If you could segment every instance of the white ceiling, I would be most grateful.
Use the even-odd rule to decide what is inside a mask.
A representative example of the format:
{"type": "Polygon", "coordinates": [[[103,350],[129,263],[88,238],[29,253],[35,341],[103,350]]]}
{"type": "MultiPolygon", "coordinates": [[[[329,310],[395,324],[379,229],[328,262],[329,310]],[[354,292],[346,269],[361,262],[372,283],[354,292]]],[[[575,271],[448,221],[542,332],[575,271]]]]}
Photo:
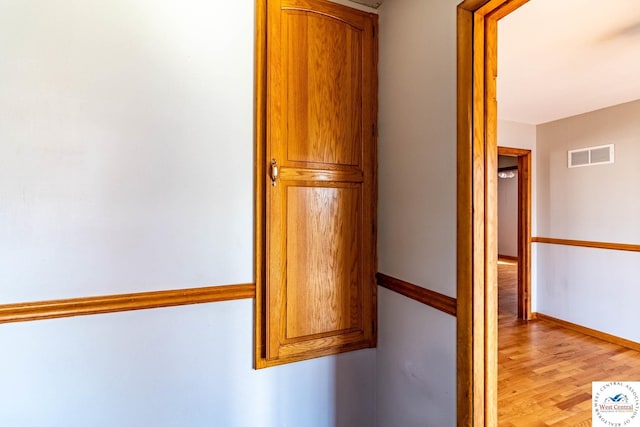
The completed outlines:
{"type": "Polygon", "coordinates": [[[595,110],[609,106],[640,99],[640,0],[532,0],[498,22],[498,114],[501,119],[533,124],[538,124],[595,110]]]}

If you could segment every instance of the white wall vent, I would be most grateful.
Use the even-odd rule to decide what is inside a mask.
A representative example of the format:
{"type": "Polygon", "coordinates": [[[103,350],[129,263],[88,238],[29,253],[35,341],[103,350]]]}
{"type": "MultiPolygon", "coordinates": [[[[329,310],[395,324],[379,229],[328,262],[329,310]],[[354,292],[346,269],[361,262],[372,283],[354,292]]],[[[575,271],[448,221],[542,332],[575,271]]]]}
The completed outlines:
{"type": "Polygon", "coordinates": [[[614,163],[614,144],[609,144],[607,145],[597,146],[573,150],[568,150],[568,167],[570,168],[614,163]]]}

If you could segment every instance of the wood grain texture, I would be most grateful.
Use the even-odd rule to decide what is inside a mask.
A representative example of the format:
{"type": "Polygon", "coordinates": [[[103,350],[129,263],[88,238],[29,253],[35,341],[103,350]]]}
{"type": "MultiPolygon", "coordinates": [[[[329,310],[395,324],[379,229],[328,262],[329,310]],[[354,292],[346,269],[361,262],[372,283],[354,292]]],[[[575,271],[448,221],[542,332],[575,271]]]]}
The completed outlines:
{"type": "Polygon", "coordinates": [[[458,6],[458,11],[472,12],[476,11],[482,7],[484,5],[490,1],[491,0],[463,0],[458,6]]]}
{"type": "Polygon", "coordinates": [[[485,94],[485,62],[486,48],[484,16],[476,12],[473,16],[473,79],[473,100],[472,155],[472,186],[473,190],[472,197],[472,237],[472,259],[473,279],[471,284],[473,299],[471,303],[473,314],[473,319],[470,329],[472,334],[473,380],[472,386],[473,404],[473,426],[480,426],[491,425],[486,423],[486,410],[490,403],[486,401],[487,358],[486,345],[488,320],[486,310],[485,277],[486,271],[486,248],[485,244],[486,232],[485,228],[487,195],[486,170],[486,126],[485,115],[486,111],[485,94]]]}
{"type": "Polygon", "coordinates": [[[517,233],[518,256],[514,259],[518,262],[518,318],[527,320],[531,318],[531,212],[532,207],[531,196],[531,150],[506,147],[498,147],[498,154],[503,155],[517,157],[518,183],[518,193],[517,233]]]}
{"type": "Polygon", "coordinates": [[[283,355],[287,355],[277,359],[269,360],[262,358],[256,365],[256,369],[268,368],[311,359],[321,357],[363,349],[372,347],[371,343],[358,340],[341,340],[331,336],[327,339],[321,337],[310,344],[308,343],[302,343],[283,346],[283,355]]]}
{"type": "Polygon", "coordinates": [[[490,15],[492,19],[497,21],[503,18],[523,5],[530,0],[509,0],[505,1],[499,0],[490,0],[485,7],[491,9],[490,15]]]}
{"type": "Polygon", "coordinates": [[[266,238],[265,201],[266,195],[263,190],[266,185],[266,177],[268,169],[268,161],[266,157],[266,116],[267,88],[266,84],[267,72],[266,63],[267,49],[266,0],[256,0],[255,5],[255,43],[254,88],[255,92],[254,115],[254,174],[254,186],[255,190],[254,203],[254,258],[256,290],[256,300],[254,306],[254,368],[264,368],[264,338],[266,329],[265,318],[266,308],[264,295],[266,259],[265,246],[266,238]]]}
{"type": "Polygon", "coordinates": [[[473,219],[472,215],[473,169],[472,161],[473,91],[473,13],[462,6],[470,2],[464,2],[458,7],[457,14],[457,295],[457,339],[456,363],[457,369],[457,423],[461,426],[473,426],[474,408],[478,406],[474,401],[474,337],[472,329],[473,321],[473,219]]]}
{"type": "Polygon", "coordinates": [[[359,187],[334,188],[289,186],[288,191],[287,239],[288,247],[286,278],[286,329],[283,333],[287,339],[360,328],[361,324],[361,312],[360,308],[362,275],[359,259],[359,236],[362,232],[358,223],[362,207],[359,187]],[[330,240],[325,236],[334,236],[330,240]]]}
{"type": "MultiPolygon", "coordinates": [[[[378,18],[376,17],[372,23],[373,40],[372,41],[373,72],[365,78],[364,88],[375,93],[370,95],[370,103],[371,115],[374,119],[371,128],[370,157],[370,161],[367,165],[371,173],[371,179],[374,184],[370,187],[371,197],[371,203],[373,207],[371,214],[371,243],[370,252],[367,256],[372,260],[372,271],[377,273],[378,267],[377,240],[378,220],[377,214],[378,210],[378,125],[377,119],[378,115],[378,72],[379,52],[378,48],[379,38],[378,18]]],[[[372,294],[368,315],[371,321],[372,335],[369,341],[370,347],[377,347],[378,316],[377,293],[377,287],[374,283],[371,290],[372,294]]]]}
{"type": "Polygon", "coordinates": [[[309,162],[339,165],[361,165],[362,126],[352,126],[361,122],[362,75],[363,59],[361,55],[363,40],[362,28],[355,28],[339,20],[317,13],[308,13],[301,16],[300,8],[286,10],[282,18],[287,31],[284,50],[287,54],[287,66],[284,71],[288,80],[287,107],[287,159],[291,162],[309,162]]]}
{"type": "Polygon", "coordinates": [[[377,273],[376,277],[378,285],[398,293],[421,303],[427,305],[456,317],[457,305],[456,299],[451,297],[402,280],[381,273],[377,273]]]}
{"type": "Polygon", "coordinates": [[[315,181],[338,182],[363,182],[364,178],[363,171],[358,169],[342,170],[320,169],[309,168],[303,169],[298,168],[280,167],[280,179],[291,181],[315,181]]]}
{"type": "Polygon", "coordinates": [[[631,349],[640,352],[640,343],[590,328],[570,322],[537,312],[532,313],[532,318],[545,320],[575,331],[585,335],[600,339],[607,342],[631,349]]]}
{"type": "Polygon", "coordinates": [[[541,426],[591,426],[591,381],[636,380],[640,377],[640,352],[594,338],[552,319],[540,319],[528,322],[517,319],[516,288],[517,268],[515,264],[499,264],[499,390],[498,395],[499,427],[541,426]]]}
{"type": "Polygon", "coordinates": [[[277,161],[280,173],[276,187],[263,178],[256,189],[263,204],[257,206],[264,221],[257,232],[261,237],[260,279],[256,307],[256,367],[264,367],[375,345],[375,222],[376,180],[375,135],[377,112],[377,39],[375,35],[377,16],[322,0],[271,0],[263,2],[266,7],[266,74],[265,137],[256,143],[264,176],[272,159],[277,161]]]}
{"type": "Polygon", "coordinates": [[[499,146],[498,149],[498,154],[501,155],[508,156],[517,157],[525,155],[531,151],[529,150],[524,149],[509,147],[499,146]]]}
{"type": "Polygon", "coordinates": [[[520,319],[527,320],[531,318],[531,267],[532,263],[531,256],[532,204],[532,172],[531,168],[532,156],[530,149],[518,155],[518,256],[519,260],[518,269],[518,315],[520,319]]]}
{"type": "Polygon", "coordinates": [[[560,245],[601,249],[625,251],[640,252],[640,245],[603,242],[576,240],[552,238],[540,237],[534,237],[530,240],[535,243],[542,243],[560,245]]]}
{"type": "Polygon", "coordinates": [[[214,302],[250,298],[255,298],[255,284],[250,284],[231,285],[137,293],[100,296],[0,305],[0,323],[38,320],[135,310],[214,302]]]}
{"type": "Polygon", "coordinates": [[[495,163],[497,151],[495,81],[497,62],[497,20],[514,9],[512,0],[465,0],[457,8],[457,154],[458,158],[457,179],[457,222],[457,278],[457,394],[458,404],[457,419],[458,425],[471,426],[496,425],[497,335],[496,292],[495,272],[497,259],[495,239],[497,194],[495,182],[497,170],[495,163]]]}
{"type": "Polygon", "coordinates": [[[484,86],[485,108],[484,120],[485,144],[485,215],[484,223],[485,239],[484,267],[485,271],[484,289],[485,319],[484,343],[485,373],[484,385],[485,393],[485,406],[484,421],[485,425],[492,426],[497,424],[497,387],[498,365],[497,357],[498,333],[498,289],[496,285],[497,281],[497,254],[498,250],[497,237],[498,233],[497,170],[498,151],[497,142],[497,89],[496,85],[497,71],[497,20],[493,13],[484,18],[484,34],[485,39],[484,54],[485,77],[484,86]]]}

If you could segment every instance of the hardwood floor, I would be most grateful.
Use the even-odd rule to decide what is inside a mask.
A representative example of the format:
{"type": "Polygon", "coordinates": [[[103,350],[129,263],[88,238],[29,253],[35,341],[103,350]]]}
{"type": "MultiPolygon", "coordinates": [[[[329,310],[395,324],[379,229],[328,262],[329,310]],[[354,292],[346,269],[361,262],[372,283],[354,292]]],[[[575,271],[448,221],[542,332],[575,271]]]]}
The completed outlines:
{"type": "Polygon", "coordinates": [[[498,402],[499,425],[503,427],[552,426],[591,426],[591,381],[640,381],[640,353],[632,350],[571,331],[544,320],[536,320],[528,322],[517,320],[516,309],[516,282],[517,266],[514,262],[498,264],[499,289],[498,402]]]}

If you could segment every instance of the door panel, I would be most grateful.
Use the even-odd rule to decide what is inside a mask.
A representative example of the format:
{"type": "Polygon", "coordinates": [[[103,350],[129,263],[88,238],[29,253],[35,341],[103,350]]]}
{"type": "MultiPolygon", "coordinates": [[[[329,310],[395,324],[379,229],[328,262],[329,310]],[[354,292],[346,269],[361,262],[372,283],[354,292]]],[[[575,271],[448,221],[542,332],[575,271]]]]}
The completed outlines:
{"type": "Polygon", "coordinates": [[[289,131],[287,140],[288,160],[330,164],[361,165],[361,127],[353,124],[361,124],[361,74],[362,60],[361,53],[363,32],[329,16],[309,12],[285,11],[283,27],[287,34],[287,43],[285,48],[288,54],[286,69],[288,80],[288,119],[289,131]]]}
{"type": "Polygon", "coordinates": [[[264,212],[264,230],[258,230],[257,243],[264,242],[264,267],[257,260],[257,366],[262,367],[375,345],[375,212],[376,188],[375,181],[376,75],[377,41],[374,30],[377,24],[377,16],[325,1],[293,0],[267,0],[265,139],[263,147],[258,143],[258,172],[263,174],[257,198],[258,208],[264,212]]]}
{"type": "Polygon", "coordinates": [[[289,186],[288,190],[287,239],[287,299],[286,336],[289,340],[316,334],[339,333],[348,329],[361,328],[359,308],[359,284],[361,280],[361,266],[358,257],[361,234],[359,220],[361,213],[360,186],[340,188],[289,186]]]}

